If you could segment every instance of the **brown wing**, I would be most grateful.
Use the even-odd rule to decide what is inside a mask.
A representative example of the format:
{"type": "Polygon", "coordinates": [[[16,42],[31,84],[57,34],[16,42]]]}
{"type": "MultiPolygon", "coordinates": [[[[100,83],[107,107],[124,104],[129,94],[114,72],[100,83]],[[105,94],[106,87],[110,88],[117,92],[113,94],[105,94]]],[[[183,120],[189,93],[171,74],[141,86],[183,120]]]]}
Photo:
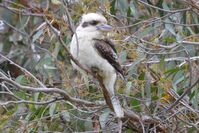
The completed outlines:
{"type": "Polygon", "coordinates": [[[123,78],[124,78],[124,73],[121,66],[118,61],[118,57],[116,53],[116,49],[115,49],[113,44],[110,40],[106,39],[95,39],[94,38],[95,42],[94,46],[97,51],[99,54],[100,55],[105,59],[114,67],[116,71],[120,73],[123,78]]]}

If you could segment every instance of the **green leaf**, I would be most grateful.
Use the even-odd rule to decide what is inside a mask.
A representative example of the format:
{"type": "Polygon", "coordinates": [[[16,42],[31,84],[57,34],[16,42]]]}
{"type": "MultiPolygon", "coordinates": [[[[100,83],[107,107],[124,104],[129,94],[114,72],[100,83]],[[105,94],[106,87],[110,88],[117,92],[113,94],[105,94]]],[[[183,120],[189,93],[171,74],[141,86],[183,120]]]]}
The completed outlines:
{"type": "Polygon", "coordinates": [[[163,38],[163,42],[167,43],[171,43],[176,42],[176,38],[172,36],[166,36],[163,38]]]}
{"type": "Polygon", "coordinates": [[[102,129],[104,129],[106,125],[106,122],[108,118],[110,111],[109,109],[104,109],[104,112],[100,115],[99,119],[100,123],[102,129]]]}
{"type": "Polygon", "coordinates": [[[194,90],[192,92],[196,95],[191,96],[191,93],[189,97],[190,97],[190,100],[193,105],[194,109],[198,110],[199,108],[198,101],[199,103],[199,86],[195,86],[191,89],[194,90]]]}
{"type": "Polygon", "coordinates": [[[123,92],[127,95],[130,95],[131,88],[132,86],[132,82],[127,82],[126,87],[125,91],[124,89],[125,92],[123,92]]]}
{"type": "Polygon", "coordinates": [[[190,95],[189,97],[191,101],[192,99],[195,95],[196,95],[194,90],[190,95]]]}
{"type": "Polygon", "coordinates": [[[17,83],[25,85],[26,84],[28,84],[28,80],[26,79],[25,75],[19,75],[15,80],[17,83]]]}
{"type": "Polygon", "coordinates": [[[52,54],[56,59],[57,57],[61,47],[60,45],[61,44],[57,42],[56,44],[55,42],[55,47],[52,54]]]}
{"type": "Polygon", "coordinates": [[[43,33],[43,29],[40,29],[40,30],[36,32],[33,36],[32,42],[33,41],[34,43],[37,39],[41,38],[40,37],[43,33]]]}
{"type": "Polygon", "coordinates": [[[115,15],[116,12],[115,7],[116,0],[113,0],[110,5],[111,5],[110,12],[111,14],[115,15]]]}
{"type": "MultiPolygon", "coordinates": [[[[162,8],[164,7],[162,7],[163,3],[164,0],[158,0],[157,4],[156,5],[157,7],[162,8]]],[[[164,15],[164,11],[158,10],[161,17],[162,16],[164,15]]]]}
{"type": "Polygon", "coordinates": [[[133,106],[133,110],[134,109],[137,111],[141,111],[140,104],[142,103],[140,101],[133,99],[135,100],[131,100],[131,105],[133,106]]]}
{"type": "Polygon", "coordinates": [[[128,1],[122,0],[117,0],[116,3],[116,5],[117,9],[121,11],[122,15],[126,15],[126,12],[129,6],[127,2],[128,1]]]}
{"type": "Polygon", "coordinates": [[[127,129],[127,133],[134,133],[132,129],[127,129]]]}
{"type": "Polygon", "coordinates": [[[195,126],[193,127],[191,127],[187,129],[187,133],[197,133],[198,129],[197,130],[195,126]]]}
{"type": "Polygon", "coordinates": [[[93,125],[91,117],[88,117],[85,122],[84,124],[86,132],[87,131],[92,131],[93,129],[93,125]]]}
{"type": "Polygon", "coordinates": [[[69,112],[66,110],[62,110],[61,113],[62,119],[67,122],[71,122],[69,121],[71,120],[69,112]]]}
{"type": "Polygon", "coordinates": [[[184,67],[175,67],[177,68],[173,68],[168,70],[163,73],[166,74],[170,74],[168,75],[173,74],[174,74],[178,72],[179,71],[184,69],[184,67]]]}
{"type": "Polygon", "coordinates": [[[44,69],[54,70],[58,68],[55,68],[57,67],[51,66],[44,64],[44,69]]]}
{"type": "Polygon", "coordinates": [[[159,99],[160,98],[156,95],[152,97],[152,101],[155,101],[159,99]]]}
{"type": "Polygon", "coordinates": [[[150,26],[146,28],[140,32],[139,31],[138,38],[142,38],[146,36],[147,35],[151,34],[151,33],[154,29],[154,27],[150,26]]]}
{"type": "Polygon", "coordinates": [[[181,81],[182,78],[184,78],[184,72],[183,71],[179,71],[174,75],[173,80],[173,82],[177,84],[180,80],[181,81]]]}
{"type": "Polygon", "coordinates": [[[2,30],[3,31],[5,26],[4,22],[1,20],[0,21],[0,34],[2,30]]]}
{"type": "Polygon", "coordinates": [[[44,110],[45,110],[46,106],[39,106],[37,109],[33,108],[32,109],[31,113],[30,111],[26,118],[28,121],[31,121],[37,118],[41,118],[42,115],[44,110]]]}
{"type": "Polygon", "coordinates": [[[52,3],[58,5],[62,4],[63,3],[59,1],[61,0],[51,0],[52,3]]]}
{"type": "Polygon", "coordinates": [[[146,82],[145,87],[146,96],[147,100],[146,104],[148,107],[151,103],[151,81],[149,77],[148,78],[149,73],[148,75],[149,72],[146,72],[145,77],[146,82]]]}
{"type": "MultiPolygon", "coordinates": [[[[165,25],[165,29],[169,31],[169,32],[175,36],[176,36],[176,33],[174,29],[175,29],[173,25],[174,24],[166,23],[165,25]]],[[[167,22],[171,22],[170,19],[166,18],[165,21],[167,22]]]]}
{"type": "Polygon", "coordinates": [[[165,70],[165,60],[164,62],[165,57],[163,56],[161,56],[159,66],[160,70],[163,71],[165,70]]]}
{"type": "Polygon", "coordinates": [[[129,23],[130,20],[129,17],[131,17],[131,9],[132,8],[128,7],[127,12],[127,16],[128,18],[127,17],[129,23]]]}
{"type": "Polygon", "coordinates": [[[142,57],[135,60],[129,68],[128,70],[128,74],[134,76],[136,79],[138,75],[137,72],[137,66],[135,65],[138,65],[142,60],[143,62],[144,57],[143,59],[143,55],[142,57]]]}
{"type": "Polygon", "coordinates": [[[36,65],[35,69],[38,70],[40,70],[44,75],[48,75],[53,74],[53,72],[57,69],[54,65],[52,61],[52,58],[47,56],[45,57],[39,60],[41,61],[36,65]]]}
{"type": "Polygon", "coordinates": [[[163,1],[162,5],[163,9],[167,10],[171,10],[170,9],[167,4],[166,1],[163,1]]]}
{"type": "Polygon", "coordinates": [[[53,118],[56,107],[56,103],[53,103],[50,105],[49,112],[51,119],[53,118]]]}
{"type": "Polygon", "coordinates": [[[138,78],[140,80],[144,80],[145,76],[145,73],[143,72],[142,71],[138,78]]]}
{"type": "MultiPolygon", "coordinates": [[[[129,8],[130,6],[130,12],[131,14],[130,15],[132,14],[136,20],[138,17],[138,13],[136,7],[133,0],[132,2],[131,0],[130,4],[129,8]]],[[[132,16],[128,16],[130,17],[132,16]]]]}
{"type": "Polygon", "coordinates": [[[121,63],[124,63],[126,60],[127,54],[126,50],[125,50],[121,52],[121,56],[120,57],[121,63]]]}

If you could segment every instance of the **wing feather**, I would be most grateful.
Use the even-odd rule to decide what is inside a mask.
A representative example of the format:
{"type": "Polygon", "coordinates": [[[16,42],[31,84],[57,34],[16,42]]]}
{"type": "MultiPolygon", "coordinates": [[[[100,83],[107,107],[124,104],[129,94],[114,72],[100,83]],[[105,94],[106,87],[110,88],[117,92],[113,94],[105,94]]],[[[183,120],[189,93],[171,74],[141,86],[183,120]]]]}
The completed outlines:
{"type": "Polygon", "coordinates": [[[120,64],[119,63],[117,53],[113,43],[110,40],[106,39],[95,39],[94,38],[95,42],[94,46],[100,56],[107,60],[115,69],[118,73],[120,73],[122,77],[124,77],[124,73],[120,64]]]}

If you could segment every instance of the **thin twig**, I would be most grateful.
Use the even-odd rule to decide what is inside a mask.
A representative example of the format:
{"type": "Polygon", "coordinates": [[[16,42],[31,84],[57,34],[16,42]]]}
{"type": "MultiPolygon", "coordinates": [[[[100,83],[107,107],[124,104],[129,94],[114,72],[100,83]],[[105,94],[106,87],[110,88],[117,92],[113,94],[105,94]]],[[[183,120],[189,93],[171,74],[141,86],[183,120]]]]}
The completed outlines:
{"type": "Polygon", "coordinates": [[[169,10],[157,7],[158,6],[154,6],[145,2],[141,0],[139,0],[137,1],[149,7],[162,11],[171,13],[175,13],[185,11],[187,11],[187,9],[183,9],[173,10],[169,10]]]}
{"type": "Polygon", "coordinates": [[[188,87],[184,93],[172,104],[164,111],[166,112],[170,110],[176,106],[179,102],[182,98],[183,99],[184,96],[190,93],[191,89],[196,85],[199,83],[199,79],[198,79],[189,87],[188,87]]]}
{"type": "Polygon", "coordinates": [[[30,75],[35,81],[38,81],[36,82],[40,84],[39,85],[45,88],[47,87],[38,79],[31,73],[29,71],[15,63],[2,54],[0,52],[0,57],[1,57],[8,61],[12,64],[17,67],[26,74],[30,75]]]}
{"type": "Polygon", "coordinates": [[[74,24],[72,22],[71,16],[68,10],[67,4],[64,0],[64,8],[66,13],[67,19],[68,20],[70,29],[73,34],[74,36],[75,34],[77,48],[77,55],[78,57],[79,49],[79,43],[77,34],[75,30],[74,24]]]}
{"type": "Polygon", "coordinates": [[[42,102],[28,101],[26,100],[14,101],[0,102],[0,106],[5,106],[11,104],[28,104],[43,105],[53,103],[59,101],[64,100],[64,98],[55,98],[57,99],[53,99],[48,101],[42,102]]]}
{"type": "Polygon", "coordinates": [[[67,92],[58,88],[36,88],[28,86],[25,86],[21,85],[14,81],[10,79],[4,77],[0,77],[0,81],[5,81],[11,84],[15,87],[21,90],[35,92],[53,93],[55,93],[59,94],[64,97],[64,99],[69,101],[72,102],[77,103],[81,105],[82,104],[89,106],[94,106],[98,105],[99,106],[103,104],[96,102],[95,103],[83,100],[84,99],[79,99],[71,97],[67,92]]]}
{"type": "MultiPolygon", "coordinates": [[[[187,60],[189,59],[186,57],[171,57],[173,58],[168,58],[164,59],[164,62],[177,61],[183,61],[179,66],[179,67],[183,66],[181,65],[186,63],[186,59],[187,60]]],[[[145,64],[145,63],[148,64],[155,64],[160,62],[160,60],[154,60],[151,59],[151,60],[141,62],[145,64]]],[[[199,60],[199,56],[193,56],[195,57],[190,57],[190,60],[199,60]]]]}

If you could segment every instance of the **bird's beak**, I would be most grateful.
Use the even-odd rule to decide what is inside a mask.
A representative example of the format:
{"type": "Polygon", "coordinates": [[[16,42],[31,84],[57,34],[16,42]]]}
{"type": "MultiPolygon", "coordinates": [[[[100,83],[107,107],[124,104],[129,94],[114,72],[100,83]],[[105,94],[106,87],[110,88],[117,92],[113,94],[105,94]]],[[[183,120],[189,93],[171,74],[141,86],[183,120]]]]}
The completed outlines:
{"type": "Polygon", "coordinates": [[[101,25],[97,25],[97,29],[102,31],[106,31],[107,32],[112,30],[113,28],[113,27],[107,24],[99,24],[101,25]]]}

